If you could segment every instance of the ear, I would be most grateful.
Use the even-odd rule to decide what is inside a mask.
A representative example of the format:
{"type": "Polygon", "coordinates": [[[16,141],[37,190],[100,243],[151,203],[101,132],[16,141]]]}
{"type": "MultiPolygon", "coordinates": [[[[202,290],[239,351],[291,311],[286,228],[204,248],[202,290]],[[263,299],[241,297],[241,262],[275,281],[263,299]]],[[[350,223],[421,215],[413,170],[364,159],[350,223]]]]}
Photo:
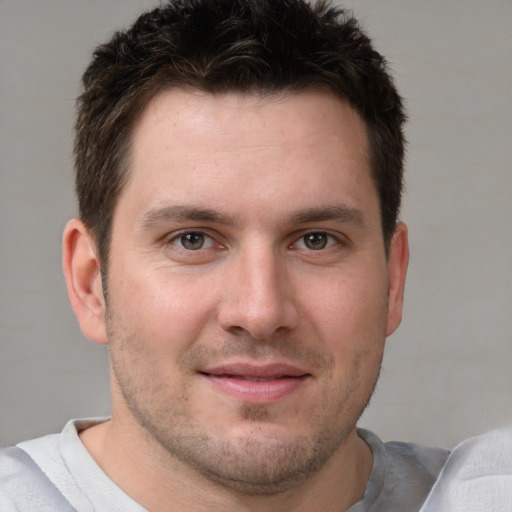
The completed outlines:
{"type": "Polygon", "coordinates": [[[105,324],[105,303],[102,288],[100,268],[100,262],[98,257],[95,243],[87,228],[79,219],[73,219],[66,225],[63,236],[63,268],[70,302],[79,322],[81,330],[86,337],[100,344],[106,344],[107,340],[105,324]]]}
{"type": "Polygon", "coordinates": [[[390,243],[388,262],[389,284],[388,301],[387,336],[391,335],[398,327],[401,321],[402,315],[405,283],[409,257],[409,252],[407,226],[403,223],[398,223],[390,243]]]}

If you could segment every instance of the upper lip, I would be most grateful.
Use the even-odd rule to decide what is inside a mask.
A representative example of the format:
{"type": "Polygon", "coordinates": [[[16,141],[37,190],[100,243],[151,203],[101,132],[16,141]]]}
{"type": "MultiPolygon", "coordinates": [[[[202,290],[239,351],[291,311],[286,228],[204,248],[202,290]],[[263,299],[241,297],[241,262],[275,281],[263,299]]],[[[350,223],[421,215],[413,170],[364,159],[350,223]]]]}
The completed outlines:
{"type": "Polygon", "coordinates": [[[262,365],[258,365],[243,363],[235,363],[233,364],[225,364],[201,369],[200,373],[219,377],[260,378],[265,379],[274,378],[274,379],[290,377],[303,377],[309,375],[309,373],[295,366],[281,363],[277,363],[262,365]]]}

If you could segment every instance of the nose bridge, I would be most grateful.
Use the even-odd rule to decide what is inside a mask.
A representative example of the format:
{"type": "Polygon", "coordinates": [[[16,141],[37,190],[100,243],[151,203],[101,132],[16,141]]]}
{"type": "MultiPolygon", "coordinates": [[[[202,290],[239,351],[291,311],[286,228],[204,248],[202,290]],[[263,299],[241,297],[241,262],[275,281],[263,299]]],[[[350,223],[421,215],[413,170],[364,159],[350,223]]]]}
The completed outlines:
{"type": "Polygon", "coordinates": [[[254,338],[260,339],[271,336],[275,331],[293,327],[298,317],[293,301],[292,286],[288,276],[285,259],[271,245],[260,240],[248,245],[235,257],[228,277],[229,281],[219,315],[219,320],[223,328],[228,331],[243,330],[247,332],[254,338]]]}

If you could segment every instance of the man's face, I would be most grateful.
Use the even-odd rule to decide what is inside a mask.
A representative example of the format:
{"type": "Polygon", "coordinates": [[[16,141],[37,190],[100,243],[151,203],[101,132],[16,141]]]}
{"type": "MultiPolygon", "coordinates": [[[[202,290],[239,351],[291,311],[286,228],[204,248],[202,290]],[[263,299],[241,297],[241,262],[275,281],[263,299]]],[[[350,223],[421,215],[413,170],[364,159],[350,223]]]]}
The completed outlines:
{"type": "Polygon", "coordinates": [[[390,281],[383,242],[378,197],[370,174],[366,133],[363,122],[351,108],[327,93],[311,92],[268,98],[230,94],[218,96],[173,90],[159,96],[147,107],[133,134],[131,169],[114,215],[108,279],[108,302],[106,319],[113,373],[113,419],[137,425],[160,452],[218,482],[252,494],[278,492],[322,468],[332,455],[341,451],[371,395],[378,376],[385,338],[398,324],[400,304],[390,307],[388,297],[390,281]]]}

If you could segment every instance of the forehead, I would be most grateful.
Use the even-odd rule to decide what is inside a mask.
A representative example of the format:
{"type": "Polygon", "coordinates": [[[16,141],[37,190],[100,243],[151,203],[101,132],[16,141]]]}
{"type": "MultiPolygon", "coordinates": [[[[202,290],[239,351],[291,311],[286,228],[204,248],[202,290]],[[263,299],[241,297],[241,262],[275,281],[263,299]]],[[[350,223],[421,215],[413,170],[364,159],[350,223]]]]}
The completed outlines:
{"type": "Polygon", "coordinates": [[[131,193],[131,202],[138,197],[156,206],[160,203],[182,201],[192,198],[196,201],[223,204],[225,208],[242,200],[257,207],[257,198],[263,196],[293,207],[294,197],[301,207],[316,207],[320,203],[338,203],[340,192],[349,203],[351,194],[376,194],[370,171],[367,134],[365,124],[355,110],[332,94],[322,91],[312,91],[265,96],[233,93],[217,95],[188,90],[174,89],[160,94],[148,104],[135,127],[132,138],[131,159],[128,181],[121,197],[131,193]]]}
{"type": "Polygon", "coordinates": [[[180,131],[179,136],[185,139],[209,134],[221,136],[226,144],[231,144],[236,148],[242,136],[262,137],[266,133],[270,139],[275,131],[280,131],[288,136],[288,140],[303,139],[312,135],[308,125],[322,137],[343,135],[344,139],[357,151],[367,154],[368,144],[365,124],[358,113],[348,103],[332,93],[325,90],[310,90],[301,92],[285,91],[273,94],[233,93],[212,94],[192,89],[172,88],[159,94],[151,100],[143,111],[134,129],[134,139],[144,144],[145,135],[157,127],[175,128],[180,131]],[[238,123],[243,131],[233,129],[238,123]],[[347,138],[349,130],[354,137],[347,138]]]}

